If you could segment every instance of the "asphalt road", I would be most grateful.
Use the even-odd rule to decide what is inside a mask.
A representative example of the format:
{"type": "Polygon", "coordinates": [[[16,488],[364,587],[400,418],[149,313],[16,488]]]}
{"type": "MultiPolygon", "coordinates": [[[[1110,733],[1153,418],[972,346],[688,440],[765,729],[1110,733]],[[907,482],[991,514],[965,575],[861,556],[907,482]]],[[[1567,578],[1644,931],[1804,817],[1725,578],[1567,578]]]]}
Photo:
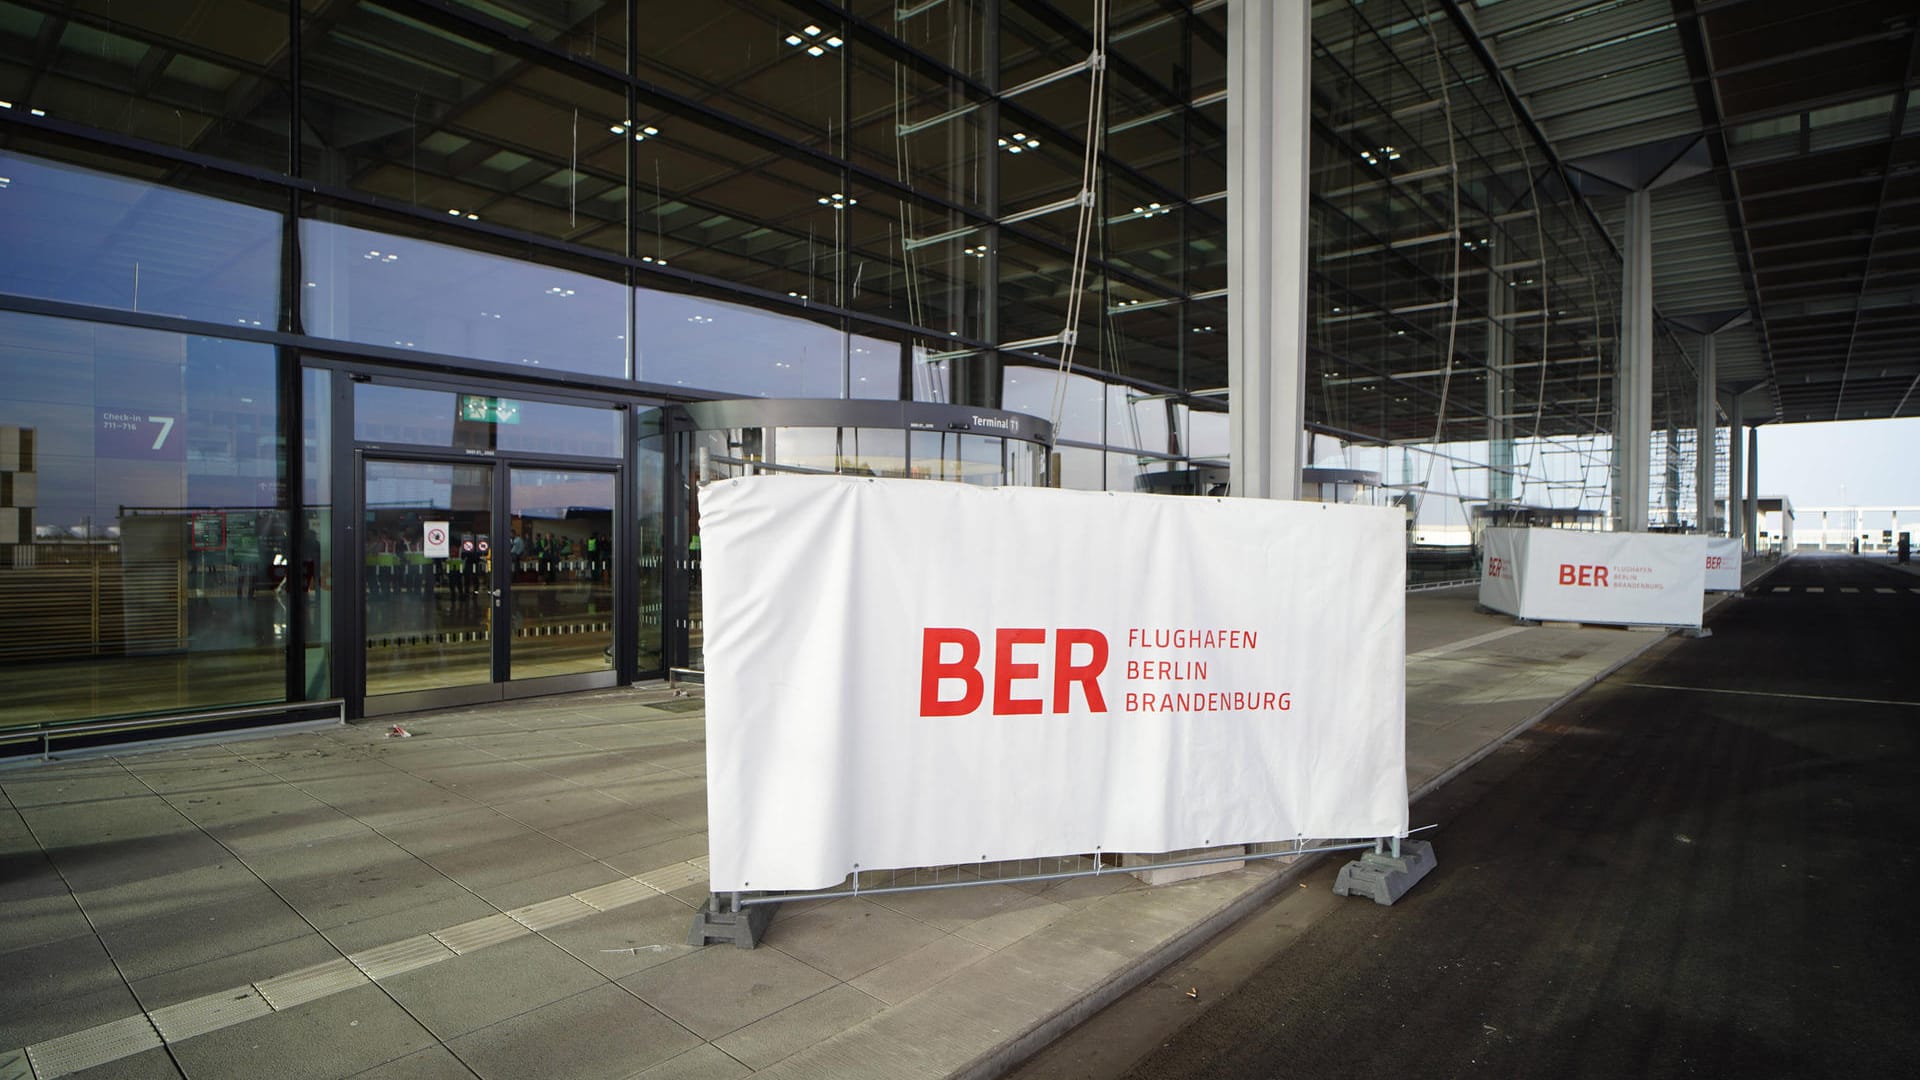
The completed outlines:
{"type": "Polygon", "coordinates": [[[1243,984],[1189,1001],[1162,988],[1133,1009],[1188,1009],[1192,1020],[1145,1056],[1114,1061],[1091,1051],[1044,1054],[1020,1076],[1125,1074],[1132,1077],[1854,1077],[1908,1072],[1920,1058],[1920,879],[1914,842],[1920,809],[1920,578],[1874,559],[1799,556],[1714,617],[1711,638],[1669,640],[1415,807],[1415,821],[1437,821],[1438,869],[1395,907],[1323,898],[1336,866],[1323,865],[1265,918],[1280,928],[1293,904],[1292,930],[1247,936],[1273,949],[1240,961],[1251,973],[1243,984]]]}

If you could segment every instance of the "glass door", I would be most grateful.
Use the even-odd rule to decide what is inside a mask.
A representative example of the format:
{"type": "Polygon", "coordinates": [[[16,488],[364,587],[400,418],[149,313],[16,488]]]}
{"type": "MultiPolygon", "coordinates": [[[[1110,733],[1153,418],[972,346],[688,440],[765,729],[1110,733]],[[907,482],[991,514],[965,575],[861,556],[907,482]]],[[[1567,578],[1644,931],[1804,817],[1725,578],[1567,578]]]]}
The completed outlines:
{"type": "Polygon", "coordinates": [[[509,547],[511,570],[508,592],[510,617],[508,675],[515,683],[542,679],[541,691],[564,688],[547,682],[558,677],[590,675],[605,678],[578,680],[587,685],[611,685],[614,665],[614,543],[616,476],[613,472],[513,466],[508,469],[509,547]]]}
{"type": "Polygon", "coordinates": [[[495,565],[495,469],[493,465],[369,459],[364,461],[361,589],[366,710],[369,714],[497,698],[494,617],[502,586],[495,565]]]}

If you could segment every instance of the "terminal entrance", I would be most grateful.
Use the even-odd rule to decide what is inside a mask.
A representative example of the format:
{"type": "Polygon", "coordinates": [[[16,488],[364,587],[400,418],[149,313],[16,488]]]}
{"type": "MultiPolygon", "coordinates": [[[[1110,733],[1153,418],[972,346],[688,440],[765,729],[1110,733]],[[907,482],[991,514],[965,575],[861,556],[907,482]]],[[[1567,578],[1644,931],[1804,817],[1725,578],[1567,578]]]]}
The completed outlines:
{"type": "Polygon", "coordinates": [[[367,457],[362,472],[363,568],[360,581],[365,711],[368,715],[613,684],[615,495],[618,485],[615,471],[367,457]]]}

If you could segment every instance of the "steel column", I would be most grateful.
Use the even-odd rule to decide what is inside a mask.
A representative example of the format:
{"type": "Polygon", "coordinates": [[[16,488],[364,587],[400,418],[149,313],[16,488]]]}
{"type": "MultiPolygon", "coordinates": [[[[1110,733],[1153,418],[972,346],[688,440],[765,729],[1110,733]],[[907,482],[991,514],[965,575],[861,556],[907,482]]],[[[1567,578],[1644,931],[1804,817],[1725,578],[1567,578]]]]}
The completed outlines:
{"type": "Polygon", "coordinates": [[[1704,536],[1716,534],[1714,518],[1715,498],[1715,442],[1718,408],[1716,380],[1715,335],[1703,335],[1698,366],[1698,429],[1696,439],[1696,531],[1704,536]]]}
{"type": "Polygon", "coordinates": [[[1232,494],[1243,497],[1297,499],[1300,493],[1301,445],[1304,427],[1311,38],[1310,5],[1230,0],[1228,54],[1229,415],[1232,494]]]}
{"type": "Polygon", "coordinates": [[[1734,394],[1730,399],[1728,411],[1730,434],[1729,488],[1727,506],[1728,537],[1742,541],[1742,552],[1753,550],[1751,542],[1747,537],[1743,507],[1744,495],[1743,448],[1741,431],[1743,419],[1742,394],[1734,394]]]}
{"type": "Polygon", "coordinates": [[[1622,338],[1620,345],[1619,422],[1615,435],[1615,460],[1618,473],[1616,531],[1645,532],[1649,524],[1653,333],[1651,226],[1651,195],[1643,190],[1625,196],[1625,244],[1623,254],[1622,338]]]}
{"type": "MultiPolygon", "coordinates": [[[[1758,496],[1758,426],[1748,428],[1748,444],[1747,448],[1745,498],[1742,514],[1746,542],[1743,550],[1756,551],[1758,496]]],[[[1733,438],[1739,437],[1736,430],[1733,438]]]]}

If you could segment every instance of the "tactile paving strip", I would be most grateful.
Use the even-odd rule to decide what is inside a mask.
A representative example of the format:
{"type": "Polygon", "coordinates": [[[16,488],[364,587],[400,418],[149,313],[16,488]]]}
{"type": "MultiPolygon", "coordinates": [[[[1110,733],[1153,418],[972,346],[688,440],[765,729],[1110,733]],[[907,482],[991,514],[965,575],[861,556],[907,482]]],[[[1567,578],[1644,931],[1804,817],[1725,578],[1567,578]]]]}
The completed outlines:
{"type": "Polygon", "coordinates": [[[572,894],[576,899],[600,911],[607,911],[658,895],[656,891],[643,882],[633,878],[624,878],[572,894]]]}
{"type": "Polygon", "coordinates": [[[26,1047],[35,1075],[41,1080],[47,1080],[124,1058],[162,1045],[161,1038],[145,1014],[140,1014],[26,1047]]]}
{"type": "Polygon", "coordinates": [[[275,1010],[282,1010],[355,987],[370,980],[347,959],[341,958],[298,971],[255,983],[255,987],[275,1010]]]}
{"type": "Polygon", "coordinates": [[[559,926],[596,913],[594,908],[569,895],[511,910],[505,913],[531,931],[539,931],[559,926]]]}
{"type": "Polygon", "coordinates": [[[369,979],[379,980],[410,971],[453,957],[457,954],[429,934],[420,936],[353,954],[348,957],[369,979]]]}
{"type": "Polygon", "coordinates": [[[189,1038],[270,1013],[274,1009],[253,986],[249,985],[189,1000],[152,1011],[150,1015],[162,1038],[169,1043],[177,1043],[189,1038]]]}
{"type": "Polygon", "coordinates": [[[435,932],[431,935],[456,954],[464,954],[529,933],[528,928],[506,915],[492,915],[435,932]]]}
{"type": "Polygon", "coordinates": [[[692,885],[704,883],[709,877],[707,869],[688,863],[676,863],[637,875],[638,879],[650,887],[662,893],[669,893],[692,885]]]}

